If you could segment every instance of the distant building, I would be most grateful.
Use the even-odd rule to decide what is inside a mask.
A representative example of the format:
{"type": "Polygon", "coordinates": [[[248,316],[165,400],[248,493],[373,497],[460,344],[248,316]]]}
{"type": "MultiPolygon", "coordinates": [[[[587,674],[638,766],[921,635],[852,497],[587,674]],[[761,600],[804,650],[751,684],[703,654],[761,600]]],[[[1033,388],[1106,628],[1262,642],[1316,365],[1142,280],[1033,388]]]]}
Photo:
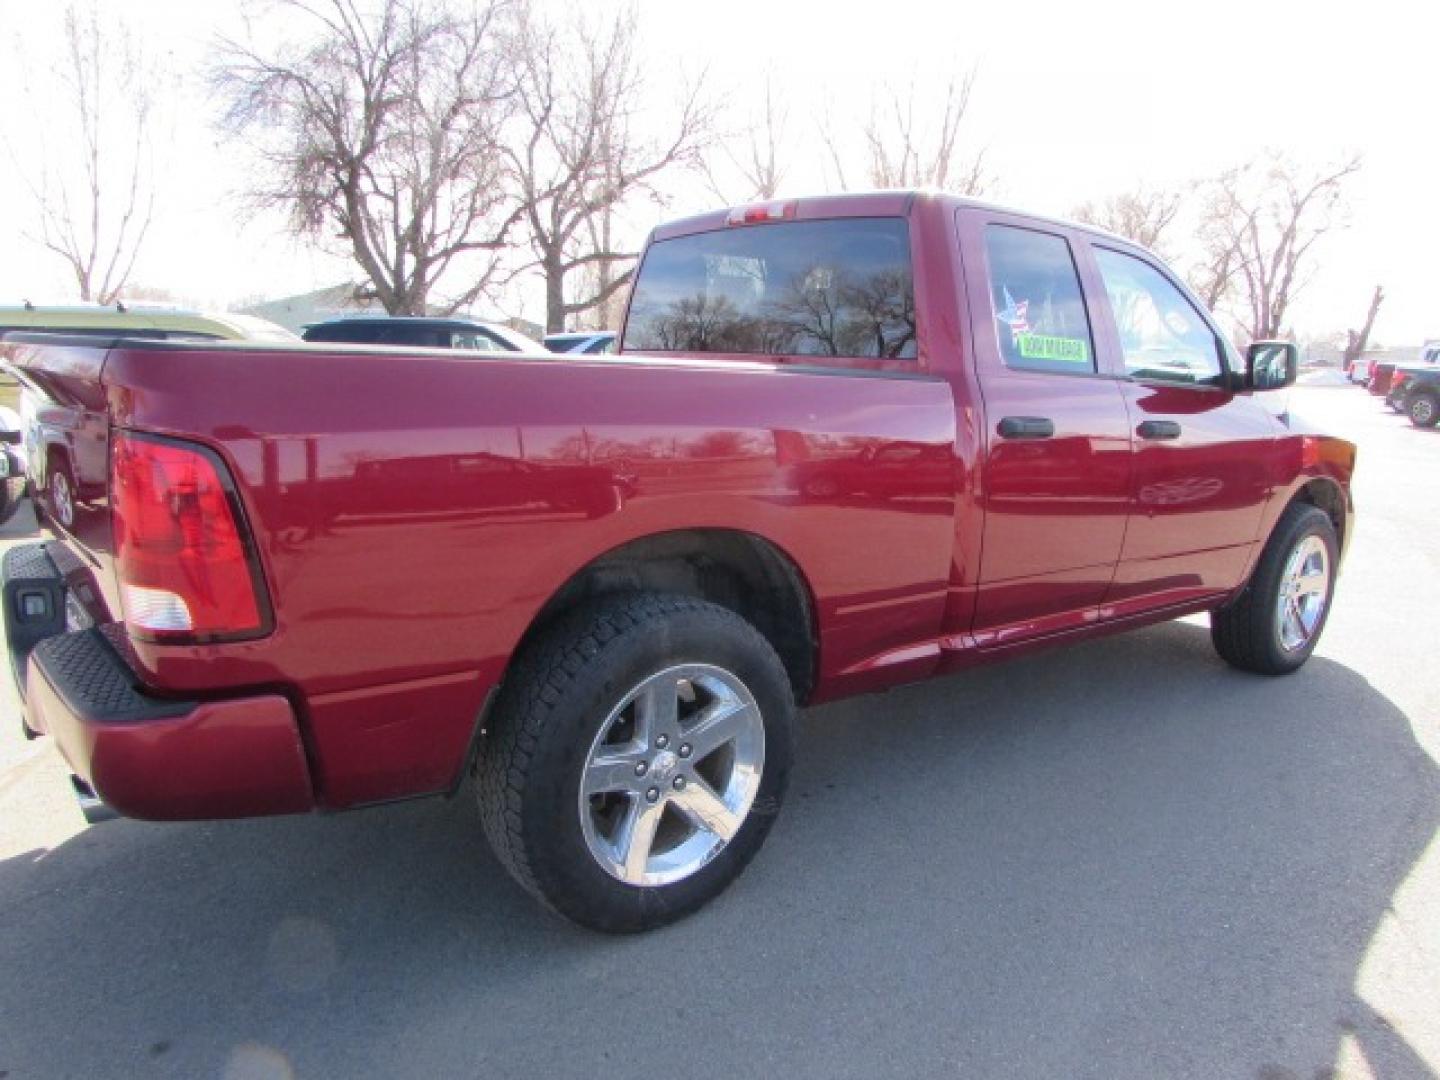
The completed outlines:
{"type": "Polygon", "coordinates": [[[298,333],[311,324],[346,315],[370,314],[383,315],[385,310],[373,300],[362,300],[357,297],[360,287],[352,283],[345,283],[289,297],[266,301],[242,309],[242,313],[261,317],[298,333]]]}
{"type": "MultiPolygon", "coordinates": [[[[371,298],[360,298],[362,286],[352,283],[344,283],[297,295],[261,302],[241,309],[242,313],[264,318],[299,334],[307,325],[347,316],[385,316],[385,309],[371,298]]],[[[545,332],[539,324],[520,318],[504,318],[466,313],[457,313],[463,316],[503,324],[538,341],[545,332]]],[[[431,304],[425,314],[439,316],[451,313],[431,304]]]]}
{"type": "Polygon", "coordinates": [[[1340,368],[1343,362],[1344,346],[1333,341],[1315,341],[1302,346],[1302,362],[1307,366],[1340,368]]]}
{"type": "MultiPolygon", "coordinates": [[[[1345,345],[1335,342],[1319,341],[1306,344],[1302,350],[1302,363],[1307,367],[1319,367],[1342,368],[1344,361],[1345,345]]],[[[1376,345],[1366,349],[1362,358],[1367,365],[1382,361],[1410,362],[1418,358],[1419,348],[1415,346],[1394,346],[1376,345]]]]}

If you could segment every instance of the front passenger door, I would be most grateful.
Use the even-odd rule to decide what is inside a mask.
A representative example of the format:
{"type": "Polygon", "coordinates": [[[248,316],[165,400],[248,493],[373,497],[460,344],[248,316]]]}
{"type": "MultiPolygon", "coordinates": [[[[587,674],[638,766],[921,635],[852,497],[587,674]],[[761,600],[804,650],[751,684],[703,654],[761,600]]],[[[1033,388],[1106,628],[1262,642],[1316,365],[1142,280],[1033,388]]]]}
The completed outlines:
{"type": "Polygon", "coordinates": [[[1216,330],[1198,307],[1162,269],[1139,254],[1096,244],[1090,247],[1103,288],[1095,306],[1106,310],[1096,337],[1125,377],[1121,383],[1136,451],[1129,521],[1116,574],[1102,607],[1102,618],[1121,617],[1151,608],[1187,602],[1235,588],[1244,573],[1270,492],[1265,444],[1277,436],[1273,420],[1248,392],[1234,392],[1229,375],[1229,357],[1216,330]]]}
{"type": "Polygon", "coordinates": [[[975,209],[960,214],[976,377],[983,401],[985,454],[980,471],[983,538],[972,628],[977,645],[983,648],[1085,627],[1096,620],[1120,552],[1129,506],[1132,452],[1124,399],[1113,375],[1097,358],[1072,240],[1068,230],[975,209]]]}

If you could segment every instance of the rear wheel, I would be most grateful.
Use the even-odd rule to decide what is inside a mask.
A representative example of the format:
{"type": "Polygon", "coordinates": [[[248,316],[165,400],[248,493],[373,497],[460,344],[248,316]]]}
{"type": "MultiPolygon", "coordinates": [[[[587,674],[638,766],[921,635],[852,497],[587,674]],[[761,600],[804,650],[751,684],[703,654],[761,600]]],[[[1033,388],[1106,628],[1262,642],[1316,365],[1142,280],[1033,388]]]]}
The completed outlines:
{"type": "Polygon", "coordinates": [[[771,646],[752,626],[729,610],[686,596],[643,594],[591,604],[558,623],[522,654],[501,695],[476,767],[482,822],[499,859],[522,886],[553,910],[582,925],[605,931],[634,931],[658,927],[693,912],[728,886],[760,847],[781,805],[792,756],[793,703],[787,674],[771,646]]]}
{"type": "Polygon", "coordinates": [[[1416,394],[1411,397],[1406,410],[1411,421],[1416,427],[1433,427],[1440,419],[1440,401],[1436,395],[1426,392],[1416,394]]]}
{"type": "Polygon", "coordinates": [[[1306,503],[1292,503],[1282,514],[1246,588],[1228,605],[1211,613],[1212,640],[1218,653],[1232,666],[1271,677],[1288,673],[1303,665],[1315,648],[1327,619],[1334,588],[1339,548],[1334,527],[1325,511],[1306,503]]]}

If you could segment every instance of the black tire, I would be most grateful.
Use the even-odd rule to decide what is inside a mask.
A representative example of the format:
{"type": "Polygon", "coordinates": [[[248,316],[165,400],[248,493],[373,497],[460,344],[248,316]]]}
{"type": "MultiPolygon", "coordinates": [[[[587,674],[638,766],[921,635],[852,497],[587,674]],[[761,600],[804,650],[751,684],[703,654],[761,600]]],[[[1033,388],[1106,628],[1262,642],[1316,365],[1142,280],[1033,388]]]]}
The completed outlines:
{"type": "Polygon", "coordinates": [[[1412,395],[1406,404],[1405,410],[1412,424],[1417,427],[1434,427],[1440,420],[1440,396],[1427,392],[1420,392],[1412,395]]]}
{"type": "Polygon", "coordinates": [[[553,911],[585,927],[608,932],[632,932],[660,927],[690,914],[720,893],[740,874],[762,844],[782,804],[793,756],[794,706],[789,677],[772,647],[750,624],[728,609],[685,596],[643,593],[593,602],[562,618],[519,656],[498,697],[475,767],[482,823],[496,856],[520,885],[553,911]],[[590,748],[610,712],[632,688],[651,675],[682,662],[715,665],[739,677],[759,707],[764,729],[764,761],[759,787],[743,825],[711,861],[680,881],[658,886],[633,886],[607,873],[587,847],[579,808],[580,782],[590,748]]]}
{"type": "Polygon", "coordinates": [[[25,490],[24,469],[16,456],[1,446],[0,455],[4,455],[6,468],[4,478],[0,478],[0,526],[7,524],[15,515],[24,498],[25,490]]]}
{"type": "Polygon", "coordinates": [[[50,520],[68,531],[74,531],[76,504],[78,497],[78,487],[67,457],[57,453],[51,460],[47,472],[46,488],[47,514],[50,520]],[[68,494],[68,518],[63,506],[57,505],[63,500],[57,489],[57,484],[63,484],[68,494]]]}
{"type": "Polygon", "coordinates": [[[1338,566],[1338,542],[1333,524],[1325,512],[1308,503],[1292,503],[1281,515],[1245,588],[1229,605],[1211,612],[1212,641],[1219,655],[1235,668],[1268,676],[1279,676],[1295,671],[1307,661],[1318,642],[1330,612],[1338,566]],[[1299,544],[1311,536],[1319,537],[1325,544],[1329,575],[1324,605],[1318,622],[1308,640],[1300,647],[1289,651],[1281,643],[1278,605],[1286,561],[1299,544]]]}

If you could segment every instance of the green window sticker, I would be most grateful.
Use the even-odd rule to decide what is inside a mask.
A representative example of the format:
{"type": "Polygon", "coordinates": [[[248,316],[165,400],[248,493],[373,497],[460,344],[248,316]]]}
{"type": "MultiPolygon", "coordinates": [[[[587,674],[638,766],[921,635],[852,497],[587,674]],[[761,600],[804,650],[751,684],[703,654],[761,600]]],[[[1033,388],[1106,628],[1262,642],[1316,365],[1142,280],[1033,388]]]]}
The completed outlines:
{"type": "Polygon", "coordinates": [[[1070,363],[1089,364],[1089,359],[1087,343],[1083,338],[1062,337],[1030,333],[1015,334],[1016,344],[1021,357],[1027,359],[1056,361],[1070,363]]]}

